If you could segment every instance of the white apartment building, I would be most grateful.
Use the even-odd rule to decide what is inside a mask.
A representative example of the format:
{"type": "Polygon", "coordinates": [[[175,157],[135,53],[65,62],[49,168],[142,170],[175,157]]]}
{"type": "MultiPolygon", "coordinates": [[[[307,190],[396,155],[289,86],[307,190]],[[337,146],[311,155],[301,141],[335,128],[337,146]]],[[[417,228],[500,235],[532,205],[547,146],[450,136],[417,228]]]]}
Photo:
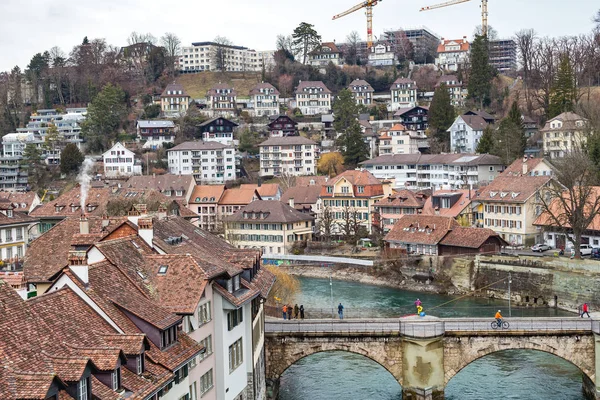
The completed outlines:
{"type": "Polygon", "coordinates": [[[479,115],[462,115],[456,118],[456,119],[447,131],[450,133],[450,150],[457,153],[476,153],[479,142],[488,123],[479,115]]]}
{"type": "Polygon", "coordinates": [[[368,64],[372,66],[391,66],[396,65],[396,55],[395,55],[391,45],[386,43],[379,43],[373,46],[372,46],[368,55],[368,64]]]}
{"type": "Polygon", "coordinates": [[[373,105],[373,98],[374,90],[370,84],[366,80],[356,79],[349,84],[348,88],[352,93],[357,105],[373,105]]]}
{"type": "Polygon", "coordinates": [[[226,117],[235,115],[237,95],[233,87],[228,84],[225,84],[220,82],[209,89],[206,96],[207,104],[207,108],[204,112],[209,114],[211,117],[222,116],[226,116],[226,117]]]}
{"type": "Polygon", "coordinates": [[[359,163],[362,167],[369,171],[378,179],[394,181],[395,187],[402,189],[414,189],[418,190],[428,188],[440,189],[447,188],[461,188],[471,185],[475,188],[488,184],[494,180],[496,176],[504,170],[504,165],[499,157],[486,154],[482,155],[470,154],[437,154],[431,155],[411,154],[382,155],[374,159],[359,163]]]}
{"type": "Polygon", "coordinates": [[[310,175],[314,175],[316,172],[320,149],[316,142],[300,136],[289,136],[285,137],[273,137],[259,144],[260,154],[260,176],[281,176],[282,174],[295,176],[310,175]]]}
{"type": "Polygon", "coordinates": [[[584,144],[586,140],[585,131],[588,124],[588,120],[572,112],[565,112],[546,122],[544,128],[540,130],[543,138],[543,146],[544,154],[552,158],[559,158],[584,144]]]}
{"type": "Polygon", "coordinates": [[[267,71],[273,68],[275,65],[274,55],[277,50],[268,50],[264,51],[257,51],[257,56],[262,68],[263,67],[267,71]]]}
{"type": "Polygon", "coordinates": [[[428,147],[427,136],[423,133],[408,130],[403,124],[395,124],[393,127],[386,131],[382,131],[379,138],[379,155],[404,154],[414,154],[419,153],[419,149],[428,147]]]}
{"type": "Polygon", "coordinates": [[[266,116],[279,115],[279,91],[274,86],[269,83],[262,82],[254,86],[249,92],[250,98],[250,109],[248,110],[251,116],[266,116]]]}
{"type": "Polygon", "coordinates": [[[470,45],[465,35],[464,39],[454,40],[442,40],[437,49],[438,54],[435,63],[440,69],[448,71],[458,71],[459,67],[463,67],[469,62],[470,49],[470,45]]]}
{"type": "Polygon", "coordinates": [[[303,115],[307,115],[326,114],[330,112],[331,108],[331,92],[322,81],[300,81],[295,91],[296,101],[296,107],[300,109],[303,115]]]}
{"type": "Polygon", "coordinates": [[[266,59],[264,52],[261,58],[256,51],[242,46],[222,45],[212,42],[196,42],[189,46],[182,47],[178,62],[178,70],[185,73],[217,70],[217,66],[216,53],[221,49],[225,52],[224,63],[224,69],[227,71],[261,71],[263,59],[266,59]]]}
{"type": "Polygon", "coordinates": [[[141,175],[142,171],[141,164],[135,157],[135,153],[126,148],[121,143],[117,143],[102,155],[104,167],[104,176],[108,178],[122,177],[136,175],[141,175]]]}
{"type": "Polygon", "coordinates": [[[407,78],[398,78],[392,85],[390,88],[391,96],[391,102],[390,111],[394,112],[401,108],[407,108],[416,106],[417,102],[417,86],[415,81],[407,78]]]}
{"type": "Polygon", "coordinates": [[[176,175],[193,175],[197,183],[223,183],[237,179],[235,151],[233,145],[226,145],[216,142],[189,141],[178,145],[167,151],[168,159],[169,173],[176,175]]]}

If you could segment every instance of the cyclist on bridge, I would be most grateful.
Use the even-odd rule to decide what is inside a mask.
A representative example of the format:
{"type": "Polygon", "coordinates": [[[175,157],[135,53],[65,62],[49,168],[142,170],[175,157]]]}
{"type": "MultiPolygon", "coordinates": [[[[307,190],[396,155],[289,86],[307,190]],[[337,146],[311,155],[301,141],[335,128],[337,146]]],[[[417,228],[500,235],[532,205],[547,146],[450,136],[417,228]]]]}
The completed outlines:
{"type": "Polygon", "coordinates": [[[502,319],[501,310],[498,310],[496,314],[495,313],[495,318],[497,322],[498,326],[498,327],[502,327],[502,319]]]}

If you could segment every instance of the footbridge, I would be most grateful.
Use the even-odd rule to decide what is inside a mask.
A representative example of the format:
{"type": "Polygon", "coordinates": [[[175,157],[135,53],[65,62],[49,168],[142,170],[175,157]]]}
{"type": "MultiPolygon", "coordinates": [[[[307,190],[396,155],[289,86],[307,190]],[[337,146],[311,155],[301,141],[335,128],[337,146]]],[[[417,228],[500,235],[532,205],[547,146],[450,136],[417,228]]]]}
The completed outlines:
{"type": "Polygon", "coordinates": [[[445,386],[457,373],[472,362],[488,354],[509,349],[523,349],[543,351],[563,358],[579,368],[582,372],[584,392],[589,399],[600,400],[600,389],[595,375],[596,369],[600,367],[600,320],[571,317],[523,318],[506,319],[510,325],[508,329],[492,329],[491,318],[451,318],[419,317],[415,316],[397,319],[311,320],[280,320],[270,319],[265,322],[265,338],[267,381],[276,399],[279,386],[279,379],[287,368],[304,357],[323,351],[345,351],[360,354],[378,363],[393,375],[401,386],[404,400],[432,400],[443,399],[445,386]]]}

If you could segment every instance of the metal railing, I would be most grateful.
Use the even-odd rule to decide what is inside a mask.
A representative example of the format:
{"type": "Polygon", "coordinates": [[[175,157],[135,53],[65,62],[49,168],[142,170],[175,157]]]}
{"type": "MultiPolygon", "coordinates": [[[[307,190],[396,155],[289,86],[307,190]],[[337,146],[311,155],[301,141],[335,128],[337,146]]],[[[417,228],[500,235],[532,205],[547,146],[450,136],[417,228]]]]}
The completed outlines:
{"type": "Polygon", "coordinates": [[[265,321],[265,333],[353,333],[357,334],[364,333],[380,333],[397,334],[399,331],[399,323],[397,319],[380,319],[376,320],[312,320],[308,321],[304,320],[270,321],[265,321]]]}
{"type": "Polygon", "coordinates": [[[493,319],[489,318],[466,318],[444,319],[445,332],[466,332],[499,331],[497,332],[508,331],[543,332],[582,331],[592,331],[592,320],[575,317],[540,317],[538,318],[504,318],[509,324],[509,328],[505,329],[492,328],[493,319]]]}

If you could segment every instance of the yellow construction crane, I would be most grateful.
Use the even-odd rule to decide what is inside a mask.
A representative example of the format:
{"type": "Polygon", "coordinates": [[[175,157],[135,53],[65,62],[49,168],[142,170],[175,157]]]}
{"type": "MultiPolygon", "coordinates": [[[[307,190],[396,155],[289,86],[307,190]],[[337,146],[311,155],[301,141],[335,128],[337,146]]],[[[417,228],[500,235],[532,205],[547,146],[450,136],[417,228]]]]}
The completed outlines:
{"type": "MultiPolygon", "coordinates": [[[[482,35],[487,37],[488,31],[488,0],[481,0],[482,18],[482,35]]],[[[434,9],[458,4],[466,2],[471,0],[453,0],[435,5],[424,7],[419,10],[421,11],[426,11],[434,9]]]]}
{"type": "Polygon", "coordinates": [[[342,17],[354,12],[362,8],[366,8],[367,24],[367,45],[369,49],[372,45],[373,41],[372,24],[372,7],[373,7],[383,0],[366,0],[344,12],[336,15],[331,19],[335,20],[342,17]]]}

